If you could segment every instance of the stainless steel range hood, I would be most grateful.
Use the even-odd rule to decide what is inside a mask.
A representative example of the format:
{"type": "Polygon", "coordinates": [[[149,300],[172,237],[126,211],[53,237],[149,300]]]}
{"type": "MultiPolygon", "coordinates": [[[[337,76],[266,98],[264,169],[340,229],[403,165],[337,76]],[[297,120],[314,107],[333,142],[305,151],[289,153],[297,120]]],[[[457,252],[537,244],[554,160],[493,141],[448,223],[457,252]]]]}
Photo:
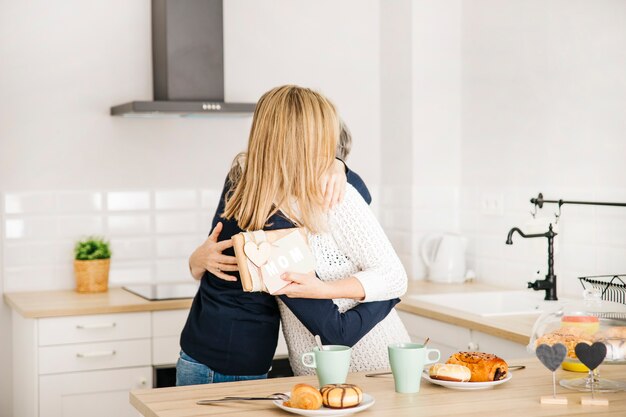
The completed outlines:
{"type": "Polygon", "coordinates": [[[215,114],[234,113],[252,114],[256,103],[224,103],[223,15],[223,0],[152,0],[152,27],[153,101],[134,101],[111,107],[111,115],[127,117],[201,117],[215,114]]]}

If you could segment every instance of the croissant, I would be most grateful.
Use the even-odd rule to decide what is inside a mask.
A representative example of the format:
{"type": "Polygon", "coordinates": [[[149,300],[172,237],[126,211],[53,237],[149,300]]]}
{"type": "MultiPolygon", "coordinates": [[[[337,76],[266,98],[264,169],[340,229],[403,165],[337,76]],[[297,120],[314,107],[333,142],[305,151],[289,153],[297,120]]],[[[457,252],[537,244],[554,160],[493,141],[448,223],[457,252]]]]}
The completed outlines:
{"type": "Polygon", "coordinates": [[[502,359],[495,355],[481,352],[459,352],[454,354],[448,359],[447,363],[452,364],[457,364],[465,366],[470,369],[471,373],[470,382],[486,382],[502,380],[507,376],[508,368],[508,364],[502,359]]]}
{"type": "Polygon", "coordinates": [[[289,407],[308,410],[318,410],[322,405],[322,396],[319,391],[319,390],[307,384],[296,384],[291,391],[290,399],[283,404],[289,407]]]}
{"type": "Polygon", "coordinates": [[[361,388],[353,384],[329,384],[322,387],[320,390],[323,399],[323,403],[326,407],[338,409],[354,407],[361,403],[363,396],[361,388]]]}

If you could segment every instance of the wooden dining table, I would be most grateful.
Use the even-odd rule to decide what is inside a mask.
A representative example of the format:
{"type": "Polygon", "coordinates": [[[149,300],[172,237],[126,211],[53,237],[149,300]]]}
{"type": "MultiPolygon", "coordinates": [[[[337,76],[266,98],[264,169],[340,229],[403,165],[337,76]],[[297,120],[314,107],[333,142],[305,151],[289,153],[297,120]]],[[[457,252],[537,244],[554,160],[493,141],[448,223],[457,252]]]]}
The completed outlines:
{"type": "MultiPolygon", "coordinates": [[[[420,392],[412,394],[399,394],[394,391],[393,377],[389,375],[366,377],[367,372],[349,374],[347,382],[359,385],[363,390],[374,398],[375,405],[355,415],[365,417],[467,416],[504,417],[565,416],[626,416],[626,392],[596,393],[594,397],[608,399],[608,406],[581,404],[581,398],[590,396],[590,392],[580,392],[568,390],[558,385],[559,379],[584,378],[586,374],[557,370],[557,395],[568,399],[568,405],[549,405],[540,403],[540,397],[552,395],[552,375],[536,358],[510,361],[510,365],[525,365],[525,369],[512,371],[512,378],[505,383],[483,390],[455,390],[422,380],[420,392]]],[[[145,417],[227,416],[231,417],[248,416],[261,417],[294,415],[280,409],[270,401],[216,403],[212,405],[196,405],[197,400],[234,396],[266,396],[274,393],[290,391],[296,383],[306,383],[317,386],[316,376],[302,376],[285,378],[167,388],[137,390],[130,393],[130,403],[145,417]]],[[[601,377],[626,383],[626,365],[601,365],[600,370],[601,377]]]]}

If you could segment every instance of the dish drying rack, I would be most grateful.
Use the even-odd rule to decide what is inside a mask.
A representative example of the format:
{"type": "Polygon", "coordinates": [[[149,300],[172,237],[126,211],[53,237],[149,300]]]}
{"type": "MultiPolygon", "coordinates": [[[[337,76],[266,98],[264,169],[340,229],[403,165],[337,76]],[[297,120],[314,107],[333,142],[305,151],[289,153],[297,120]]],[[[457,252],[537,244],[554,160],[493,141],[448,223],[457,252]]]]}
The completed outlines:
{"type": "Polygon", "coordinates": [[[580,282],[584,289],[594,289],[602,291],[601,298],[604,300],[626,304],[626,284],[624,280],[626,279],[626,274],[620,274],[618,275],[599,275],[595,276],[579,277],[580,282]]]}

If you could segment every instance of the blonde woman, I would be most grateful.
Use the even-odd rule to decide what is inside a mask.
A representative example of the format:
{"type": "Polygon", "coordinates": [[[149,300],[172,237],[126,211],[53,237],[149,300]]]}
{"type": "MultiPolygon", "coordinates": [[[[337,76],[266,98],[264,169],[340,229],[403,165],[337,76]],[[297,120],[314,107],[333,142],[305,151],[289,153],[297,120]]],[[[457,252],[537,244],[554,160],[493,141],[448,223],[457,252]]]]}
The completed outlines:
{"type": "MultiPolygon", "coordinates": [[[[406,289],[406,275],[390,244],[366,204],[353,187],[348,186],[344,201],[329,212],[325,209],[320,180],[333,164],[339,128],[334,106],[322,96],[310,90],[293,86],[283,86],[270,91],[261,98],[255,111],[242,173],[236,182],[227,181],[217,213],[224,218],[220,239],[226,240],[242,230],[276,229],[303,226],[309,231],[309,242],[317,260],[316,268],[321,280],[314,276],[289,274],[285,278],[291,282],[280,297],[284,328],[295,373],[305,373],[297,365],[300,353],[313,347],[312,334],[320,334],[324,343],[354,345],[353,370],[387,368],[386,347],[388,343],[408,340],[408,336],[393,308],[406,289]]],[[[177,384],[182,385],[259,378],[266,377],[275,349],[280,315],[276,298],[264,293],[243,293],[239,282],[217,279],[206,270],[181,337],[181,356],[177,365],[177,384]]]]}

